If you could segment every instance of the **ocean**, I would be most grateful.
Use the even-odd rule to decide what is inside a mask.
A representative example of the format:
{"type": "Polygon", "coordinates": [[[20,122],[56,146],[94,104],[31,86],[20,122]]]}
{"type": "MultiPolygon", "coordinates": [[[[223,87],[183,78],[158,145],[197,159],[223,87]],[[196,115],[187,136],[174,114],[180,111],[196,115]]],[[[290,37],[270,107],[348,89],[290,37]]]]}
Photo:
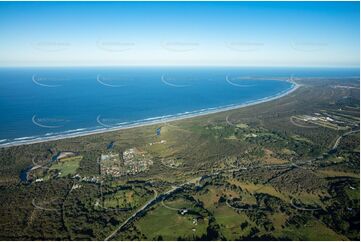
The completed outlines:
{"type": "Polygon", "coordinates": [[[35,140],[64,135],[79,134],[90,131],[111,129],[181,117],[187,115],[196,115],[200,113],[205,113],[263,100],[281,95],[292,89],[294,84],[286,81],[291,77],[352,77],[359,76],[359,69],[271,68],[177,67],[160,67],[84,68],[0,68],[0,147],[5,144],[35,140]]]}

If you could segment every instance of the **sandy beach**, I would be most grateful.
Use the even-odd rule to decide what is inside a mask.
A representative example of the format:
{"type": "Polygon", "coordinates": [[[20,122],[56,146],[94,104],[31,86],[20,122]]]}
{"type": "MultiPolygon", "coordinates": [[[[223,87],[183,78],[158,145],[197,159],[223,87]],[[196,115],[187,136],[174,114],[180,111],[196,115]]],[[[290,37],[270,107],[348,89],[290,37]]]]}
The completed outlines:
{"type": "Polygon", "coordinates": [[[283,97],[297,90],[301,86],[292,80],[283,80],[293,84],[291,88],[285,91],[272,96],[260,99],[237,105],[231,105],[224,107],[220,107],[210,108],[204,111],[195,111],[191,113],[186,113],[179,115],[166,118],[162,117],[162,118],[152,120],[135,122],[134,124],[124,125],[122,126],[106,127],[88,131],[83,131],[66,134],[63,134],[46,137],[39,137],[32,139],[20,138],[17,140],[6,143],[0,144],[0,148],[4,148],[16,146],[26,145],[46,142],[79,137],[99,134],[134,128],[152,125],[181,120],[223,112],[238,109],[255,105],[275,100],[283,97]]]}

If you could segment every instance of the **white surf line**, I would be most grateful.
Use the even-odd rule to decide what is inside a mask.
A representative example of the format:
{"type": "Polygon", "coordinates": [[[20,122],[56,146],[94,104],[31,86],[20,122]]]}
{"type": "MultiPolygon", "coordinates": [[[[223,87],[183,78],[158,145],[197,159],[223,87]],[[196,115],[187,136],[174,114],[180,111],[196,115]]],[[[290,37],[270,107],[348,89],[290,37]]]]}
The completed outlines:
{"type": "MultiPolygon", "coordinates": [[[[131,122],[122,122],[112,125],[106,124],[103,122],[102,122],[100,117],[102,116],[100,115],[98,115],[96,119],[97,123],[106,128],[113,128],[111,129],[125,127],[126,125],[130,125],[131,122]]],[[[134,121],[135,124],[138,121],[134,121]]]]}
{"type": "Polygon", "coordinates": [[[32,78],[32,80],[35,84],[40,86],[53,88],[63,86],[61,85],[51,85],[39,83],[36,79],[36,75],[33,75],[32,78]]]}
{"type": "Polygon", "coordinates": [[[127,86],[125,85],[115,85],[106,83],[102,81],[101,80],[99,73],[96,78],[97,82],[105,86],[117,88],[127,86]]]}
{"type": "Polygon", "coordinates": [[[192,86],[190,85],[184,85],[174,84],[169,82],[165,80],[164,75],[161,76],[161,81],[165,84],[169,86],[180,88],[182,88],[192,86]]]}
{"type": "Polygon", "coordinates": [[[32,120],[32,122],[36,125],[40,127],[47,128],[60,128],[64,126],[62,125],[57,125],[59,126],[54,125],[54,126],[49,125],[45,125],[41,124],[36,121],[36,115],[33,115],[32,120]]]}
{"type": "MultiPolygon", "coordinates": [[[[96,130],[81,132],[70,134],[64,134],[56,136],[43,137],[31,140],[14,141],[6,143],[0,144],[0,148],[4,148],[16,146],[34,144],[60,140],[70,138],[74,138],[92,135],[105,133],[133,128],[149,126],[163,123],[164,119],[162,120],[157,120],[151,121],[144,123],[139,123],[127,125],[122,127],[104,128],[96,130]]],[[[246,104],[234,105],[227,107],[221,108],[217,108],[207,111],[197,113],[187,114],[180,116],[168,118],[167,121],[168,122],[188,119],[191,118],[198,117],[232,110],[251,106],[275,100],[283,97],[297,90],[301,85],[294,83],[292,88],[278,95],[267,98],[268,97],[252,102],[246,104]]]]}

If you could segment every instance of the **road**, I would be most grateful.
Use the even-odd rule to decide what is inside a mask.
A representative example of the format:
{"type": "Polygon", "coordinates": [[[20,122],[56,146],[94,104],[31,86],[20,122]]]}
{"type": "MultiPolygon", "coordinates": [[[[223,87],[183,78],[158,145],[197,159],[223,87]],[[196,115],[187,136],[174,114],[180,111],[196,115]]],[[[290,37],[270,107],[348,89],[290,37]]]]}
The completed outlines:
{"type": "Polygon", "coordinates": [[[67,193],[63,201],[61,209],[61,217],[63,225],[68,235],[68,240],[72,240],[71,235],[71,233],[70,233],[65,221],[65,203],[70,194],[74,188],[75,184],[75,183],[73,180],[71,187],[67,193]]]}
{"type": "Polygon", "coordinates": [[[304,128],[310,128],[310,129],[314,128],[318,128],[318,126],[307,125],[309,126],[299,124],[294,121],[294,118],[296,117],[291,116],[290,119],[290,121],[293,125],[304,128]]]}
{"type": "Polygon", "coordinates": [[[334,150],[335,148],[336,150],[342,138],[353,133],[356,133],[360,131],[361,130],[354,130],[356,131],[351,131],[347,132],[340,136],[339,136],[334,145],[332,149],[334,150]]]}
{"type": "MultiPolygon", "coordinates": [[[[162,198],[168,196],[176,191],[186,185],[193,184],[199,182],[204,176],[194,178],[180,185],[176,186],[169,190],[159,195],[156,190],[154,190],[155,194],[153,199],[149,200],[145,205],[140,208],[121,224],[107,237],[106,236],[105,241],[109,240],[113,237],[124,227],[141,213],[154,204],[159,201],[163,201],[162,198]]],[[[299,166],[312,161],[315,159],[307,161],[301,162],[297,164],[294,163],[278,165],[274,165],[271,167],[297,167],[302,168],[299,166]]],[[[350,131],[340,136],[336,141],[332,149],[336,149],[338,146],[342,137],[344,137],[353,133],[359,132],[360,130],[350,131]]],[[[237,168],[233,169],[227,169],[218,171],[205,176],[212,176],[220,174],[220,173],[236,171],[242,169],[248,169],[246,168],[237,168]]],[[[302,210],[308,211],[315,210],[319,210],[319,208],[311,209],[296,206],[291,200],[291,205],[297,209],[302,210]]],[[[274,177],[270,179],[274,179],[274,177]]],[[[279,176],[280,174],[276,175],[279,176]]],[[[229,204],[226,205],[230,206],[229,204]]]]}
{"type": "Polygon", "coordinates": [[[144,211],[148,208],[153,205],[157,202],[163,200],[162,198],[170,195],[179,189],[185,186],[186,185],[193,184],[199,182],[202,177],[196,177],[198,178],[193,178],[190,180],[184,183],[174,187],[171,189],[165,192],[158,195],[157,191],[153,190],[155,194],[153,198],[135,212],[127,219],[114,230],[109,236],[104,239],[106,241],[110,240],[113,237],[124,227],[135,218],[144,211]]]}
{"type": "Polygon", "coordinates": [[[107,237],[103,240],[107,241],[116,235],[118,231],[119,231],[133,219],[139,214],[147,208],[157,199],[158,195],[157,191],[155,190],[153,190],[155,194],[153,199],[150,200],[144,205],[140,208],[127,219],[118,227],[107,237]]]}

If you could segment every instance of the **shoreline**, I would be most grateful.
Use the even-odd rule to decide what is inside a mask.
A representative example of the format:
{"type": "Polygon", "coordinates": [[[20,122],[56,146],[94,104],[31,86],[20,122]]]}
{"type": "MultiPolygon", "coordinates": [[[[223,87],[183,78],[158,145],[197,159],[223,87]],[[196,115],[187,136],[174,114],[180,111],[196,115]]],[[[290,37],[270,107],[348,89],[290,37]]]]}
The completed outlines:
{"type": "Polygon", "coordinates": [[[118,131],[128,129],[149,126],[162,123],[183,120],[207,115],[229,111],[251,106],[275,100],[281,98],[290,94],[298,89],[301,86],[295,82],[291,79],[292,80],[283,80],[292,84],[291,88],[284,91],[275,95],[252,101],[237,105],[232,105],[215,108],[209,108],[204,111],[194,111],[194,113],[188,114],[184,113],[183,115],[175,116],[167,118],[154,119],[154,120],[136,123],[123,126],[105,127],[93,130],[88,131],[71,133],[67,134],[61,134],[53,136],[45,137],[40,137],[29,140],[17,140],[2,144],[0,144],[0,148],[6,148],[18,146],[35,144],[60,140],[65,139],[74,138],[105,133],[118,131]]]}

